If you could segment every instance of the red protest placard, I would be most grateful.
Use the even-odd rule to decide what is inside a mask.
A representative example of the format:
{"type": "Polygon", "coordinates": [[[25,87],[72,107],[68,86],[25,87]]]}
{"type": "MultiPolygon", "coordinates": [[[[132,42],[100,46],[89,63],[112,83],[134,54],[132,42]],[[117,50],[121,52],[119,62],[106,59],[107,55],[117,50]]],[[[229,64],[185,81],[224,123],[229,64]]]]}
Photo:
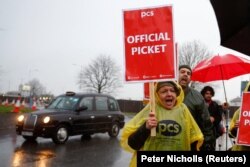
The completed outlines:
{"type": "Polygon", "coordinates": [[[171,80],[176,79],[176,65],[174,44],[173,27],[173,23],[172,6],[163,6],[159,7],[151,8],[146,8],[134,10],[127,10],[123,11],[124,27],[125,68],[125,81],[144,81],[171,80]]]}
{"type": "Polygon", "coordinates": [[[242,105],[240,115],[240,120],[238,132],[237,137],[237,141],[236,139],[237,144],[241,145],[245,145],[250,146],[250,130],[249,132],[250,126],[250,93],[248,92],[244,92],[242,96],[242,105]]]}

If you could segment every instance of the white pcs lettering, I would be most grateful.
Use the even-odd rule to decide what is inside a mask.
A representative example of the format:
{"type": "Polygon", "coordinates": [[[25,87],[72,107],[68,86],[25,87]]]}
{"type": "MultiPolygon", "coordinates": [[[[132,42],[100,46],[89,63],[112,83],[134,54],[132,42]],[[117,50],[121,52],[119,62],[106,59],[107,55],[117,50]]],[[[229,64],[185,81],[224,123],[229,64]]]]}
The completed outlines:
{"type": "Polygon", "coordinates": [[[146,17],[154,16],[154,11],[145,11],[141,12],[141,18],[146,17]]]}

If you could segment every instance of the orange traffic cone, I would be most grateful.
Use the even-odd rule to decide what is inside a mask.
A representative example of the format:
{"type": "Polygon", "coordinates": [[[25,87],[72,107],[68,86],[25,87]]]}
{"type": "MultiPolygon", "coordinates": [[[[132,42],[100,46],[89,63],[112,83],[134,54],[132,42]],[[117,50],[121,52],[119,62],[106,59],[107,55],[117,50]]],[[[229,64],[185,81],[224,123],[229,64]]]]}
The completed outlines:
{"type": "Polygon", "coordinates": [[[34,101],[32,107],[33,112],[34,111],[37,110],[36,103],[36,101],[34,101]]]}
{"type": "Polygon", "coordinates": [[[21,108],[25,108],[26,107],[26,103],[24,98],[21,104],[21,108]]]}
{"type": "Polygon", "coordinates": [[[10,105],[9,104],[8,98],[7,100],[6,98],[5,105],[6,106],[10,105]]]}
{"type": "Polygon", "coordinates": [[[16,102],[15,104],[15,99],[13,99],[11,105],[15,106],[16,102]]]}
{"type": "Polygon", "coordinates": [[[13,112],[18,113],[20,110],[20,99],[18,98],[15,104],[13,112]]]}
{"type": "Polygon", "coordinates": [[[9,104],[8,99],[6,99],[5,104],[5,106],[8,106],[9,104]]]}

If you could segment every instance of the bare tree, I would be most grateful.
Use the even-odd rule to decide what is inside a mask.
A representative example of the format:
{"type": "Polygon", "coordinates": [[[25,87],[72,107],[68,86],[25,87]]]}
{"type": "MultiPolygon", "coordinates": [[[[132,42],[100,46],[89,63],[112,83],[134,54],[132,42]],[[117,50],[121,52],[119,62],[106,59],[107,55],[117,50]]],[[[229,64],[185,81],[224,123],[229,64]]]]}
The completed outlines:
{"type": "Polygon", "coordinates": [[[45,87],[40,83],[38,79],[33,79],[26,84],[29,85],[30,87],[30,96],[37,97],[40,95],[45,93],[46,91],[45,87]]]}
{"type": "Polygon", "coordinates": [[[104,93],[114,93],[114,91],[120,87],[121,87],[120,76],[120,70],[118,66],[115,63],[109,56],[101,55],[100,55],[90,64],[85,68],[84,68],[80,71],[77,84],[78,84],[80,89],[91,92],[104,93]]]}
{"type": "Polygon", "coordinates": [[[187,42],[182,44],[178,47],[179,60],[179,64],[181,65],[186,64],[193,68],[201,61],[212,56],[213,53],[210,51],[208,49],[204,44],[199,41],[195,40],[191,42],[187,42]]]}
{"type": "MultiPolygon", "coordinates": [[[[192,69],[201,61],[212,56],[213,53],[210,51],[209,50],[207,46],[201,42],[196,40],[195,40],[191,42],[182,43],[184,44],[179,45],[178,50],[179,61],[179,65],[183,65],[184,64],[189,65],[192,69]]],[[[191,82],[191,86],[194,87],[199,90],[204,86],[204,84],[197,82],[191,82]]]]}

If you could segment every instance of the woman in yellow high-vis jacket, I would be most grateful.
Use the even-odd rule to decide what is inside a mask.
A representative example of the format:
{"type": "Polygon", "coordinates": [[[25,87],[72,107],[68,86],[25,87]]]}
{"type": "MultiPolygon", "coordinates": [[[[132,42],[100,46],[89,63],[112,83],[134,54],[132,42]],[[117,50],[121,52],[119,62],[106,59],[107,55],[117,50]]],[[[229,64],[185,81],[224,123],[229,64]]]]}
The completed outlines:
{"type": "Polygon", "coordinates": [[[124,149],[133,153],[132,159],[129,166],[136,166],[136,153],[138,150],[151,151],[185,151],[198,150],[202,144],[204,139],[202,133],[185,104],[183,102],[184,94],[180,85],[173,81],[166,81],[162,82],[156,83],[154,92],[155,94],[155,102],[156,104],[155,113],[151,112],[149,104],[143,109],[127,123],[123,129],[120,143],[124,149]],[[152,137],[150,135],[150,129],[156,127],[156,136],[152,137]]]}

